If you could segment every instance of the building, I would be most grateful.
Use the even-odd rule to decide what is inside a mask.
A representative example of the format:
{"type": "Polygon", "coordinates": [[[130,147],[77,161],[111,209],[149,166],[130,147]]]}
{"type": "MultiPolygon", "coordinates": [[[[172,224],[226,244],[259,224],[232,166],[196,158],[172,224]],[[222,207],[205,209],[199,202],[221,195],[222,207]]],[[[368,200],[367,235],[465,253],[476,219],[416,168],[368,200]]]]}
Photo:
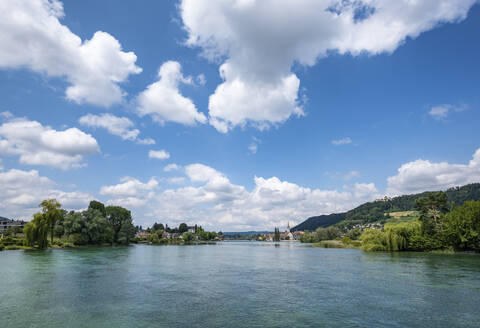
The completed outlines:
{"type": "Polygon", "coordinates": [[[17,221],[8,219],[4,217],[0,217],[0,232],[2,232],[7,230],[10,228],[19,227],[23,229],[24,225],[25,227],[26,222],[18,220],[17,221]]]}
{"type": "Polygon", "coordinates": [[[286,231],[284,232],[286,233],[281,234],[281,239],[288,240],[295,240],[294,237],[295,236],[291,233],[290,228],[289,222],[288,222],[286,231]]]}
{"type": "Polygon", "coordinates": [[[148,231],[144,230],[141,230],[136,233],[135,237],[145,239],[150,236],[150,233],[148,231]]]}
{"type": "Polygon", "coordinates": [[[187,229],[187,231],[192,233],[196,233],[196,227],[194,226],[188,226],[187,229]]]}

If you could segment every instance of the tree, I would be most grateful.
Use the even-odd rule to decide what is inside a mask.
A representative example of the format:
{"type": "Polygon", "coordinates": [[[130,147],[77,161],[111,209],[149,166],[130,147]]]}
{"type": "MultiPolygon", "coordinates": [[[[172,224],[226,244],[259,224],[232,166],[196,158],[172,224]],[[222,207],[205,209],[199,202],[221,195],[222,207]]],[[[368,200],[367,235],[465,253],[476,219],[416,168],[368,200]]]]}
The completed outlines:
{"type": "Polygon", "coordinates": [[[25,225],[24,230],[25,235],[27,244],[34,248],[36,244],[38,248],[43,249],[48,247],[48,236],[47,238],[49,227],[49,221],[44,213],[37,213],[32,220],[25,225]]]}
{"type": "Polygon", "coordinates": [[[181,223],[178,228],[178,232],[181,233],[187,232],[188,231],[188,227],[186,223],[181,223]]]}
{"type": "Polygon", "coordinates": [[[94,200],[92,200],[89,205],[88,209],[97,210],[100,212],[103,217],[106,217],[106,209],[104,204],[98,201],[94,200]]]}
{"type": "Polygon", "coordinates": [[[274,237],[274,241],[277,242],[281,241],[280,240],[280,233],[279,229],[275,227],[274,237]]]}
{"type": "Polygon", "coordinates": [[[165,228],[163,224],[161,223],[154,223],[152,227],[152,229],[153,231],[162,230],[162,231],[166,229],[165,228]]]}
{"type": "Polygon", "coordinates": [[[65,216],[64,223],[64,227],[65,233],[68,237],[70,241],[77,245],[82,245],[88,243],[88,230],[87,225],[82,213],[78,212],[71,211],[65,216]]]}
{"type": "Polygon", "coordinates": [[[195,235],[193,233],[189,232],[184,232],[183,235],[182,234],[185,243],[190,243],[195,239],[195,235]]]}
{"type": "Polygon", "coordinates": [[[119,206],[107,206],[106,209],[107,219],[113,230],[113,241],[115,242],[128,243],[130,239],[134,237],[134,227],[132,223],[131,212],[128,210],[119,206]]]}
{"type": "Polygon", "coordinates": [[[440,214],[444,213],[448,210],[447,206],[448,204],[447,197],[446,193],[442,192],[437,192],[433,193],[430,193],[425,197],[415,200],[415,206],[420,212],[420,219],[424,232],[430,233],[438,227],[438,219],[440,214]],[[432,228],[431,216],[433,219],[433,226],[432,228]]]}
{"type": "Polygon", "coordinates": [[[62,215],[63,213],[61,209],[61,204],[55,199],[48,199],[42,201],[39,206],[43,207],[42,208],[42,212],[44,215],[48,223],[50,229],[51,243],[53,243],[54,231],[54,230],[56,223],[62,219],[62,215]]]}
{"type": "Polygon", "coordinates": [[[443,233],[448,244],[459,250],[469,250],[480,251],[480,201],[468,201],[463,205],[454,207],[451,212],[446,215],[444,225],[443,233]]]}

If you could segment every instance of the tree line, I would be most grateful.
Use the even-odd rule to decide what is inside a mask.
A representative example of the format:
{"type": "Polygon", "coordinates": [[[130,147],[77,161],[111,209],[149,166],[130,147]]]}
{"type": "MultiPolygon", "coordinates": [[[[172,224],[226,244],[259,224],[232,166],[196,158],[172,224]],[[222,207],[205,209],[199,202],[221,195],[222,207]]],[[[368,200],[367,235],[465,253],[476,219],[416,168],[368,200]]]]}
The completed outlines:
{"type": "Polygon", "coordinates": [[[135,234],[136,230],[132,223],[131,212],[123,207],[117,206],[106,206],[100,202],[95,200],[90,202],[88,209],[81,211],[72,211],[68,212],[61,208],[61,204],[56,199],[50,199],[40,202],[41,212],[34,214],[32,220],[24,226],[25,242],[27,246],[43,249],[51,245],[64,246],[68,244],[80,245],[121,244],[128,244],[135,234]]]}

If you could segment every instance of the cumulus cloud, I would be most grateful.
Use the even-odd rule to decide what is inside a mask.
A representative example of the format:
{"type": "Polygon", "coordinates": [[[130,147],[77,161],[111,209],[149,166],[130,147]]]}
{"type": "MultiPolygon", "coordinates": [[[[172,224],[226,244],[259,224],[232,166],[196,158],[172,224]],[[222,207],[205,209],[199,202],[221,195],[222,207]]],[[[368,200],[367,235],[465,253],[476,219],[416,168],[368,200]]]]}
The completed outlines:
{"type": "Polygon", "coordinates": [[[465,106],[460,107],[448,104],[442,104],[444,105],[433,106],[428,113],[430,115],[434,118],[438,120],[442,120],[447,118],[448,114],[453,111],[458,112],[465,110],[465,106]]]}
{"type": "Polygon", "coordinates": [[[292,116],[301,116],[304,112],[299,97],[300,80],[290,69],[295,62],[310,67],[320,58],[332,53],[358,55],[364,53],[372,55],[392,52],[408,38],[414,38],[442,23],[457,22],[465,19],[470,8],[477,0],[426,0],[422,1],[400,0],[361,0],[355,1],[333,0],[325,1],[311,0],[289,1],[267,0],[182,0],[179,8],[184,27],[188,34],[186,45],[202,48],[204,56],[215,62],[223,61],[219,69],[223,81],[209,98],[209,109],[210,123],[221,132],[226,132],[234,127],[249,124],[261,128],[279,124],[292,116]]]}
{"type": "Polygon", "coordinates": [[[150,138],[142,139],[138,137],[141,132],[137,129],[133,129],[135,124],[130,120],[126,117],[118,117],[109,113],[105,113],[100,115],[88,114],[83,116],[79,119],[79,123],[86,126],[96,128],[101,128],[106,129],[109,133],[114,135],[119,136],[124,140],[129,140],[134,141],[140,144],[144,144],[148,145],[155,144],[154,140],[150,138]]]}
{"type": "Polygon", "coordinates": [[[452,164],[445,162],[439,162],[437,163],[421,159],[403,164],[398,170],[397,175],[388,178],[387,181],[388,184],[387,193],[393,195],[409,194],[426,191],[440,190],[444,190],[451,187],[480,182],[480,148],[474,154],[472,160],[467,164],[452,164]]]}
{"type": "Polygon", "coordinates": [[[74,167],[80,167],[86,165],[83,161],[83,156],[99,153],[100,150],[96,140],[89,134],[87,134],[76,128],[71,128],[61,131],[55,130],[48,126],[42,126],[38,121],[31,121],[24,118],[18,118],[6,122],[0,125],[0,154],[11,155],[18,155],[20,163],[31,165],[40,165],[51,166],[63,169],[68,169],[74,167]]]}
{"type": "Polygon", "coordinates": [[[170,158],[170,154],[164,150],[160,150],[156,151],[153,150],[149,151],[149,158],[153,158],[163,160],[170,158]]]}
{"type": "Polygon", "coordinates": [[[173,61],[166,61],[160,68],[158,74],[159,80],[148,86],[147,89],[140,93],[137,98],[137,113],[141,116],[150,115],[153,120],[161,124],[170,121],[191,126],[200,123],[205,123],[206,119],[205,114],[199,112],[191,99],[183,96],[179,89],[179,84],[193,84],[192,78],[183,76],[180,63],[173,61]]]}
{"type": "MultiPolygon", "coordinates": [[[[254,177],[254,187],[250,191],[243,186],[232,183],[225,174],[207,165],[197,163],[185,166],[185,173],[188,181],[176,178],[166,181],[170,183],[190,184],[186,186],[164,190],[160,192],[152,188],[145,192],[140,192],[134,188],[126,188],[130,190],[135,189],[135,193],[122,194],[122,198],[134,197],[137,202],[142,204],[143,213],[140,217],[156,219],[161,218],[176,224],[183,222],[194,222],[213,229],[232,230],[256,230],[271,229],[275,226],[285,226],[289,220],[291,224],[299,223],[309,216],[346,210],[364,202],[378,198],[379,194],[373,183],[367,184],[358,183],[344,187],[342,191],[314,189],[303,187],[275,177],[268,178],[254,177]]],[[[144,221],[145,225],[153,222],[144,221]]],[[[106,189],[102,189],[104,194],[106,189]]]]}
{"type": "Polygon", "coordinates": [[[179,170],[180,168],[180,166],[176,164],[172,163],[173,164],[169,164],[165,166],[163,170],[166,172],[170,172],[172,171],[179,170]]]}
{"type": "Polygon", "coordinates": [[[0,1],[0,68],[8,69],[25,67],[39,73],[49,76],[66,78],[69,84],[66,90],[66,98],[79,103],[87,103],[106,107],[122,101],[125,92],[120,88],[119,84],[126,81],[131,74],[136,74],[142,71],[135,63],[137,58],[133,52],[124,52],[119,41],[109,34],[102,31],[97,31],[90,40],[82,40],[59,21],[64,17],[63,4],[57,0],[16,0],[16,1],[0,1]]]}
{"type": "Polygon", "coordinates": [[[336,140],[332,140],[331,142],[332,144],[337,146],[341,145],[345,145],[353,143],[350,137],[347,137],[336,140]]]}
{"type": "Polygon", "coordinates": [[[144,183],[137,179],[130,177],[124,177],[118,185],[105,186],[100,189],[100,194],[113,197],[115,197],[107,202],[110,204],[121,204],[126,207],[137,207],[145,205],[148,200],[152,199],[155,194],[154,192],[158,187],[158,183],[156,179],[152,178],[147,182],[144,183]]]}
{"type": "Polygon", "coordinates": [[[57,189],[54,182],[46,177],[40,176],[37,170],[26,171],[15,169],[11,169],[10,171],[0,172],[0,184],[2,188],[0,195],[0,211],[2,215],[11,218],[29,220],[31,219],[31,215],[39,210],[38,206],[43,199],[52,198],[56,198],[62,205],[66,209],[81,209],[87,207],[90,200],[95,198],[88,193],[78,192],[67,192],[57,189]]]}

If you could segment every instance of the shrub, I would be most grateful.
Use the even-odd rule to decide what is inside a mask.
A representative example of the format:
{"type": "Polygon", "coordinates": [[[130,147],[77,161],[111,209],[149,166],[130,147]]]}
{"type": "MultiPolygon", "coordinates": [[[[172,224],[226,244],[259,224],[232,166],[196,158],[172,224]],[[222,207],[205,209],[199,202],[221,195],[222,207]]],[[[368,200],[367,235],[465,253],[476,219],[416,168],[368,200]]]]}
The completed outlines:
{"type": "Polygon", "coordinates": [[[3,251],[5,247],[3,244],[0,244],[0,251],[3,251]]]}

